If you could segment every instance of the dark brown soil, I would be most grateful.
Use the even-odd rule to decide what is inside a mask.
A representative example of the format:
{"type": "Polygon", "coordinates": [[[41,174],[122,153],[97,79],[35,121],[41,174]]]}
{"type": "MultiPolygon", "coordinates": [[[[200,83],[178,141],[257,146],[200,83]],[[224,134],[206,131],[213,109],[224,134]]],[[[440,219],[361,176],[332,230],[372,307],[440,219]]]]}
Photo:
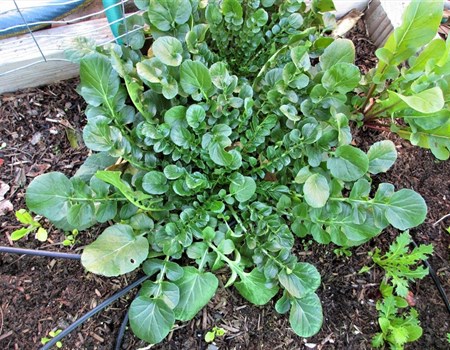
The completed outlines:
{"type": "MultiPolygon", "coordinates": [[[[388,230],[374,240],[353,250],[352,257],[340,257],[333,253],[334,246],[321,246],[312,242],[301,242],[296,248],[300,260],[313,263],[321,272],[322,284],[318,292],[323,303],[324,323],[320,333],[309,339],[299,338],[289,327],[287,316],[276,314],[272,303],[263,307],[251,306],[232,289],[221,289],[205,309],[190,322],[178,324],[165,342],[151,348],[168,350],[215,349],[287,349],[370,349],[370,339],[378,329],[375,304],[379,296],[378,289],[383,273],[376,268],[365,274],[357,274],[361,267],[371,263],[367,253],[377,247],[385,250],[398,234],[395,230],[388,230]],[[223,328],[228,332],[208,347],[203,338],[205,333],[215,325],[223,328]]],[[[135,274],[112,279],[100,277],[85,272],[79,262],[0,253],[0,349],[39,349],[40,339],[53,329],[62,329],[114,293],[134,280],[135,274]]],[[[58,170],[70,175],[78,168],[87,154],[86,148],[72,148],[67,137],[67,130],[76,135],[82,132],[84,102],[74,91],[77,81],[71,81],[0,97],[0,180],[12,187],[4,197],[11,201],[15,211],[24,207],[24,189],[32,178],[43,172],[58,170]]],[[[450,294],[450,261],[449,254],[450,236],[444,229],[450,225],[450,217],[434,225],[442,217],[450,213],[450,162],[439,162],[427,151],[413,147],[406,142],[389,134],[383,134],[370,130],[359,130],[355,138],[357,143],[364,148],[379,140],[390,138],[396,143],[399,155],[397,163],[388,173],[376,178],[375,182],[391,182],[398,188],[413,188],[424,197],[429,207],[429,212],[425,223],[410,232],[417,243],[432,243],[436,252],[429,261],[436,272],[444,289],[450,294]]],[[[450,331],[450,317],[434,283],[429,276],[411,287],[416,300],[424,335],[419,341],[407,346],[406,349],[449,349],[445,334],[450,331]]],[[[134,291],[83,325],[63,341],[64,349],[113,349],[118,330],[134,291]]],[[[63,251],[72,251],[59,243],[65,238],[61,232],[51,229],[48,242],[41,244],[32,237],[13,243],[8,236],[20,226],[11,213],[0,218],[0,245],[63,251]]],[[[361,69],[370,68],[373,58],[363,44],[357,50],[361,69]]],[[[147,346],[127,332],[121,349],[136,349],[147,346]]],[[[98,232],[84,232],[72,252],[76,252],[94,239],[98,232]]]]}

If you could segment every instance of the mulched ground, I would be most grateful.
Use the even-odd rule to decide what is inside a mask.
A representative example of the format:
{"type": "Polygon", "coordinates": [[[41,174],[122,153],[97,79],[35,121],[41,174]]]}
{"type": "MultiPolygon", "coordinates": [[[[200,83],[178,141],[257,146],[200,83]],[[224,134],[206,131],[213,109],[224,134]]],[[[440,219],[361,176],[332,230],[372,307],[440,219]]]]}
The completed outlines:
{"type": "MultiPolygon", "coordinates": [[[[251,306],[232,289],[220,288],[213,300],[191,322],[178,324],[165,342],[150,349],[164,350],[219,349],[223,350],[254,349],[288,350],[299,349],[370,349],[370,339],[378,329],[375,306],[382,274],[380,270],[373,269],[367,274],[358,274],[359,269],[370,262],[367,253],[377,247],[385,250],[399,232],[388,230],[374,240],[353,250],[352,257],[338,257],[333,252],[334,246],[323,246],[307,241],[298,243],[296,250],[300,260],[313,263],[321,272],[322,284],[318,292],[322,301],[324,313],[324,324],[320,333],[309,339],[298,338],[290,328],[286,316],[277,314],[272,303],[263,307],[251,306]],[[226,329],[226,335],[217,339],[214,345],[207,345],[203,339],[205,333],[215,325],[226,329]]],[[[86,273],[78,262],[34,257],[0,254],[0,349],[39,349],[40,339],[53,329],[62,329],[108,297],[134,280],[134,274],[111,279],[86,273]]],[[[84,103],[74,90],[77,80],[0,96],[0,180],[11,187],[5,196],[16,210],[24,207],[24,189],[35,176],[47,171],[61,171],[69,175],[77,169],[87,155],[87,149],[71,147],[68,136],[76,140],[82,129],[84,103]]],[[[391,135],[369,130],[359,130],[355,136],[356,142],[364,149],[376,141],[389,138],[396,142],[399,160],[388,173],[376,178],[375,182],[391,182],[398,188],[413,188],[424,197],[429,207],[429,212],[425,223],[410,232],[417,243],[432,243],[436,251],[430,261],[444,288],[450,296],[450,260],[449,255],[450,235],[444,231],[450,224],[450,218],[433,225],[450,211],[450,162],[439,162],[428,151],[412,147],[406,142],[391,135]]],[[[450,317],[432,279],[427,277],[412,287],[424,334],[418,342],[408,345],[406,349],[449,349],[445,334],[450,331],[450,317]]],[[[114,349],[118,329],[135,291],[83,325],[63,341],[64,349],[114,349]]],[[[94,239],[98,231],[83,232],[77,245],[72,250],[59,244],[64,238],[63,233],[50,228],[49,241],[43,244],[30,237],[15,243],[10,241],[10,233],[21,226],[10,213],[0,218],[0,245],[76,252],[94,239]]],[[[362,70],[370,69],[374,62],[369,41],[359,31],[364,27],[359,26],[350,35],[357,44],[358,64],[362,70]]],[[[149,348],[127,332],[121,349],[149,348]]]]}

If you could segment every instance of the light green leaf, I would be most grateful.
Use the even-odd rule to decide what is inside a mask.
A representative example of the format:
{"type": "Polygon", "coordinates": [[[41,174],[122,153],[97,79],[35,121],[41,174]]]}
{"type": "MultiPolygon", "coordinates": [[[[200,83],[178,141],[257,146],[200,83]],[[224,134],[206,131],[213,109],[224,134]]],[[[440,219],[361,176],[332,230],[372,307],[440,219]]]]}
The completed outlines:
{"type": "Polygon", "coordinates": [[[256,269],[254,269],[249,273],[242,272],[244,273],[239,274],[240,280],[239,282],[234,283],[234,285],[241,295],[246,299],[252,303],[256,305],[263,305],[269,302],[278,292],[279,288],[275,285],[269,288],[266,285],[266,279],[264,276],[264,274],[256,269]]]}
{"type": "Polygon", "coordinates": [[[230,194],[236,198],[240,202],[244,202],[249,200],[254,194],[256,190],[256,184],[253,178],[239,174],[240,173],[235,173],[230,179],[231,183],[230,186],[230,194]]]}
{"type": "Polygon", "coordinates": [[[420,48],[430,42],[436,34],[442,17],[443,5],[443,1],[432,1],[412,0],[404,12],[401,26],[395,29],[386,42],[382,49],[390,53],[388,55],[378,56],[379,50],[376,55],[381,59],[377,67],[375,80],[380,82],[385,80],[390,67],[394,67],[413,56],[420,48]]]}
{"type": "Polygon", "coordinates": [[[201,121],[202,123],[206,116],[206,113],[204,109],[199,105],[195,105],[195,104],[190,106],[189,107],[186,112],[186,118],[188,125],[194,129],[199,128],[201,121]]]}
{"type": "Polygon", "coordinates": [[[185,174],[186,172],[187,171],[183,168],[173,164],[170,164],[166,166],[163,171],[166,178],[170,180],[175,180],[179,178],[185,174]]]}
{"type": "Polygon", "coordinates": [[[81,60],[80,67],[80,77],[81,83],[78,90],[89,105],[98,106],[104,103],[108,104],[113,100],[119,89],[120,81],[118,73],[113,69],[109,60],[107,57],[96,53],[85,57],[81,60]]]}
{"type": "Polygon", "coordinates": [[[144,190],[148,193],[155,195],[163,194],[163,193],[167,192],[169,188],[169,184],[167,184],[167,179],[163,173],[158,171],[150,171],[144,175],[142,182],[142,186],[144,190]]]}
{"type": "Polygon", "coordinates": [[[96,240],[85,248],[81,256],[82,265],[89,271],[98,274],[110,277],[124,274],[134,270],[147,258],[149,246],[147,239],[142,236],[136,236],[130,226],[121,224],[116,224],[105,229],[96,240]]]}
{"type": "Polygon", "coordinates": [[[376,174],[386,172],[395,162],[397,158],[397,152],[395,146],[393,142],[389,140],[384,140],[375,143],[371,146],[367,154],[369,161],[369,173],[376,174]]]}
{"type": "Polygon", "coordinates": [[[212,82],[210,74],[208,68],[204,64],[199,61],[186,60],[181,64],[180,75],[180,82],[183,89],[186,93],[190,94],[194,94],[199,90],[205,95],[207,95],[212,86],[212,82]]]}
{"type": "Polygon", "coordinates": [[[296,264],[293,270],[288,272],[285,269],[280,272],[278,276],[280,283],[287,291],[290,295],[296,298],[303,298],[308,294],[316,290],[320,285],[321,278],[319,273],[316,268],[312,265],[308,263],[303,263],[301,262],[296,264]]]}
{"type": "Polygon", "coordinates": [[[72,205],[68,210],[67,215],[67,220],[69,224],[75,227],[79,230],[83,230],[91,226],[95,223],[94,207],[92,203],[80,203],[72,205]]]}
{"type": "Polygon", "coordinates": [[[360,78],[360,72],[358,68],[354,64],[348,63],[337,63],[325,72],[321,80],[322,84],[327,90],[332,92],[336,91],[342,94],[344,94],[354,89],[359,84],[360,78]]]}
{"type": "Polygon", "coordinates": [[[188,266],[189,267],[183,267],[184,273],[183,277],[175,282],[180,291],[180,300],[174,311],[176,319],[182,321],[187,321],[192,319],[210,300],[214,295],[218,286],[218,280],[211,272],[199,272],[196,268],[188,266]]]}
{"type": "Polygon", "coordinates": [[[295,121],[299,121],[301,119],[301,115],[299,115],[297,109],[291,104],[287,104],[289,105],[283,105],[280,107],[280,111],[289,119],[295,122],[295,121]]]}
{"type": "Polygon", "coordinates": [[[323,175],[317,174],[308,177],[304,185],[303,189],[306,202],[313,208],[319,208],[324,207],[330,195],[330,190],[327,179],[323,175]]]}
{"type": "Polygon", "coordinates": [[[323,320],[322,308],[319,297],[314,293],[312,293],[300,299],[292,298],[291,301],[291,307],[289,321],[292,328],[297,335],[307,338],[316,334],[321,328],[323,320]]]}
{"type": "Polygon", "coordinates": [[[348,145],[344,145],[337,148],[335,153],[335,157],[331,158],[327,161],[327,167],[335,178],[345,181],[355,181],[357,180],[367,173],[369,166],[369,160],[366,154],[359,149],[348,145]]]}
{"type": "Polygon", "coordinates": [[[391,225],[400,230],[406,230],[410,228],[415,227],[422,223],[425,219],[427,212],[427,206],[423,198],[419,194],[412,190],[408,189],[401,189],[393,194],[387,203],[388,205],[385,215],[391,225]]]}
{"type": "Polygon", "coordinates": [[[443,109],[445,103],[442,91],[439,87],[435,87],[430,89],[422,91],[414,95],[406,96],[396,92],[390,91],[390,94],[396,95],[399,99],[403,101],[406,105],[415,110],[422,113],[434,113],[438,112],[443,109]]]}
{"type": "Polygon", "coordinates": [[[73,186],[69,179],[64,174],[56,172],[51,172],[37,177],[29,184],[26,193],[26,203],[28,208],[32,211],[47,218],[52,221],[57,221],[63,219],[66,215],[68,207],[73,196],[73,186]]]}
{"type": "Polygon", "coordinates": [[[192,8],[191,4],[189,0],[150,0],[150,4],[148,8],[148,16],[151,22],[155,27],[161,31],[169,31],[176,24],[180,25],[186,23],[189,19],[192,13],[192,8]]]}
{"type": "Polygon", "coordinates": [[[336,39],[326,48],[320,58],[321,65],[323,70],[325,71],[329,69],[334,65],[338,63],[348,63],[353,64],[355,61],[355,49],[354,45],[352,41],[347,39],[336,39]]]}
{"type": "Polygon", "coordinates": [[[167,36],[163,36],[165,37],[160,37],[155,40],[152,47],[154,55],[163,63],[170,66],[178,66],[181,64],[183,57],[182,59],[183,48],[181,42],[177,39],[173,37],[167,36]]]}
{"type": "Polygon", "coordinates": [[[155,344],[161,342],[170,332],[175,322],[174,313],[171,309],[162,299],[145,297],[146,296],[139,296],[134,299],[129,308],[129,315],[130,325],[133,332],[137,337],[150,343],[155,344]]]}

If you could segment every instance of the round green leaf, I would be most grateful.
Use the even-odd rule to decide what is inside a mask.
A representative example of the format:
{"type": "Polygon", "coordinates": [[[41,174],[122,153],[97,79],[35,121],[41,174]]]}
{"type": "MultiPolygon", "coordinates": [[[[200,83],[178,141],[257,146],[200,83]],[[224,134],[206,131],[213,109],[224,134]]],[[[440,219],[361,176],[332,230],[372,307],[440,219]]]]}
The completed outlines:
{"type": "Polygon", "coordinates": [[[172,66],[178,66],[182,63],[182,58],[183,48],[181,42],[177,39],[173,37],[167,36],[163,36],[155,40],[152,47],[154,55],[162,62],[167,65],[172,66]]]}
{"type": "Polygon", "coordinates": [[[355,62],[355,49],[354,45],[351,40],[345,39],[336,39],[326,48],[320,58],[321,65],[323,70],[326,71],[334,65],[340,62],[349,63],[351,64],[355,62]]]}
{"type": "Polygon", "coordinates": [[[325,72],[322,78],[322,84],[327,90],[332,92],[336,91],[342,94],[344,94],[352,90],[359,84],[360,78],[360,72],[358,68],[354,65],[350,63],[337,63],[325,72]]]}
{"type": "Polygon", "coordinates": [[[386,172],[395,162],[397,158],[397,152],[395,146],[393,142],[389,140],[384,140],[375,143],[371,146],[367,154],[369,161],[369,173],[376,174],[386,172]]]}
{"type": "Polygon", "coordinates": [[[311,207],[315,208],[319,208],[323,207],[326,203],[330,195],[330,190],[327,179],[323,175],[315,174],[307,178],[303,188],[305,200],[311,207]]]}
{"type": "Polygon", "coordinates": [[[427,206],[423,198],[415,191],[408,189],[402,189],[394,193],[387,203],[388,207],[386,211],[385,215],[390,224],[396,228],[402,230],[406,230],[419,225],[424,221],[427,213],[427,206]]]}
{"type": "Polygon", "coordinates": [[[266,283],[266,279],[263,273],[259,271],[255,268],[249,273],[244,272],[239,275],[240,281],[235,283],[234,285],[241,295],[246,299],[252,303],[256,305],[263,305],[267,303],[278,293],[279,289],[277,285],[273,285],[271,288],[267,288],[266,283]]]}
{"type": "Polygon", "coordinates": [[[155,298],[150,298],[143,296],[138,296],[131,304],[129,310],[129,317],[131,329],[132,329],[134,334],[141,339],[153,344],[161,342],[168,334],[170,332],[175,321],[173,310],[161,299],[155,298]]]}
{"type": "Polygon", "coordinates": [[[364,152],[357,148],[353,147],[349,145],[344,145],[337,148],[335,154],[335,158],[330,158],[327,162],[327,166],[333,176],[338,179],[345,181],[356,181],[367,173],[369,166],[369,160],[367,156],[364,152]]]}
{"type": "Polygon", "coordinates": [[[193,94],[200,90],[204,95],[208,92],[212,86],[212,82],[210,74],[208,68],[204,64],[199,61],[186,60],[181,64],[180,73],[180,82],[183,89],[187,94],[193,94]]]}
{"type": "Polygon", "coordinates": [[[301,299],[291,299],[291,307],[289,321],[292,328],[297,335],[307,338],[316,334],[321,328],[323,320],[322,308],[319,297],[314,293],[312,293],[301,299]]]}
{"type": "Polygon", "coordinates": [[[118,276],[133,271],[147,258],[149,246],[148,241],[144,236],[135,236],[131,226],[120,224],[116,224],[105,229],[96,240],[85,248],[81,256],[82,265],[89,271],[98,274],[106,276],[118,276]]]}
{"type": "Polygon", "coordinates": [[[204,109],[199,105],[190,105],[186,112],[186,120],[190,127],[194,128],[194,129],[199,127],[200,123],[205,119],[206,113],[204,109]]]}
{"type": "Polygon", "coordinates": [[[192,13],[192,8],[191,4],[189,0],[150,0],[150,4],[148,8],[148,16],[151,22],[155,27],[161,31],[168,31],[173,28],[175,23],[178,24],[182,24],[186,23],[189,19],[192,13]]]}
{"type": "Polygon", "coordinates": [[[145,191],[150,194],[157,195],[165,193],[169,189],[169,185],[167,183],[167,179],[164,174],[164,173],[156,171],[150,171],[144,175],[142,182],[142,186],[145,191]]]}
{"type": "Polygon", "coordinates": [[[256,184],[253,178],[241,175],[242,174],[236,174],[231,177],[230,194],[234,196],[239,202],[244,202],[248,200],[253,196],[256,191],[256,184]]]}
{"type": "Polygon", "coordinates": [[[292,271],[286,271],[285,269],[280,272],[278,276],[281,285],[287,290],[289,294],[296,298],[301,298],[314,291],[320,286],[320,282],[321,280],[320,275],[316,268],[312,265],[308,263],[297,263],[292,271]]]}
{"type": "Polygon", "coordinates": [[[163,171],[166,178],[170,180],[175,180],[184,175],[186,171],[184,168],[180,167],[177,166],[173,164],[170,164],[166,166],[163,171]]]}
{"type": "Polygon", "coordinates": [[[34,212],[47,218],[52,221],[57,221],[63,219],[66,215],[69,202],[73,194],[73,186],[69,179],[64,174],[56,172],[50,172],[36,177],[30,184],[26,192],[26,203],[29,209],[34,212]]]}

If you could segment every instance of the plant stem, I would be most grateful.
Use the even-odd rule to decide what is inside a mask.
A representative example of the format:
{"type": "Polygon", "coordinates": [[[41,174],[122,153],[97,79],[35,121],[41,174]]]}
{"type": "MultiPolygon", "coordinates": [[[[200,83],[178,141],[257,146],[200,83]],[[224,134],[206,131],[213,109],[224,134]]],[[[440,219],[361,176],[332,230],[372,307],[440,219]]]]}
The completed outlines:
{"type": "Polygon", "coordinates": [[[369,89],[365,100],[359,109],[359,111],[364,113],[364,110],[366,107],[376,88],[376,84],[372,83],[372,84],[369,89]]]}

